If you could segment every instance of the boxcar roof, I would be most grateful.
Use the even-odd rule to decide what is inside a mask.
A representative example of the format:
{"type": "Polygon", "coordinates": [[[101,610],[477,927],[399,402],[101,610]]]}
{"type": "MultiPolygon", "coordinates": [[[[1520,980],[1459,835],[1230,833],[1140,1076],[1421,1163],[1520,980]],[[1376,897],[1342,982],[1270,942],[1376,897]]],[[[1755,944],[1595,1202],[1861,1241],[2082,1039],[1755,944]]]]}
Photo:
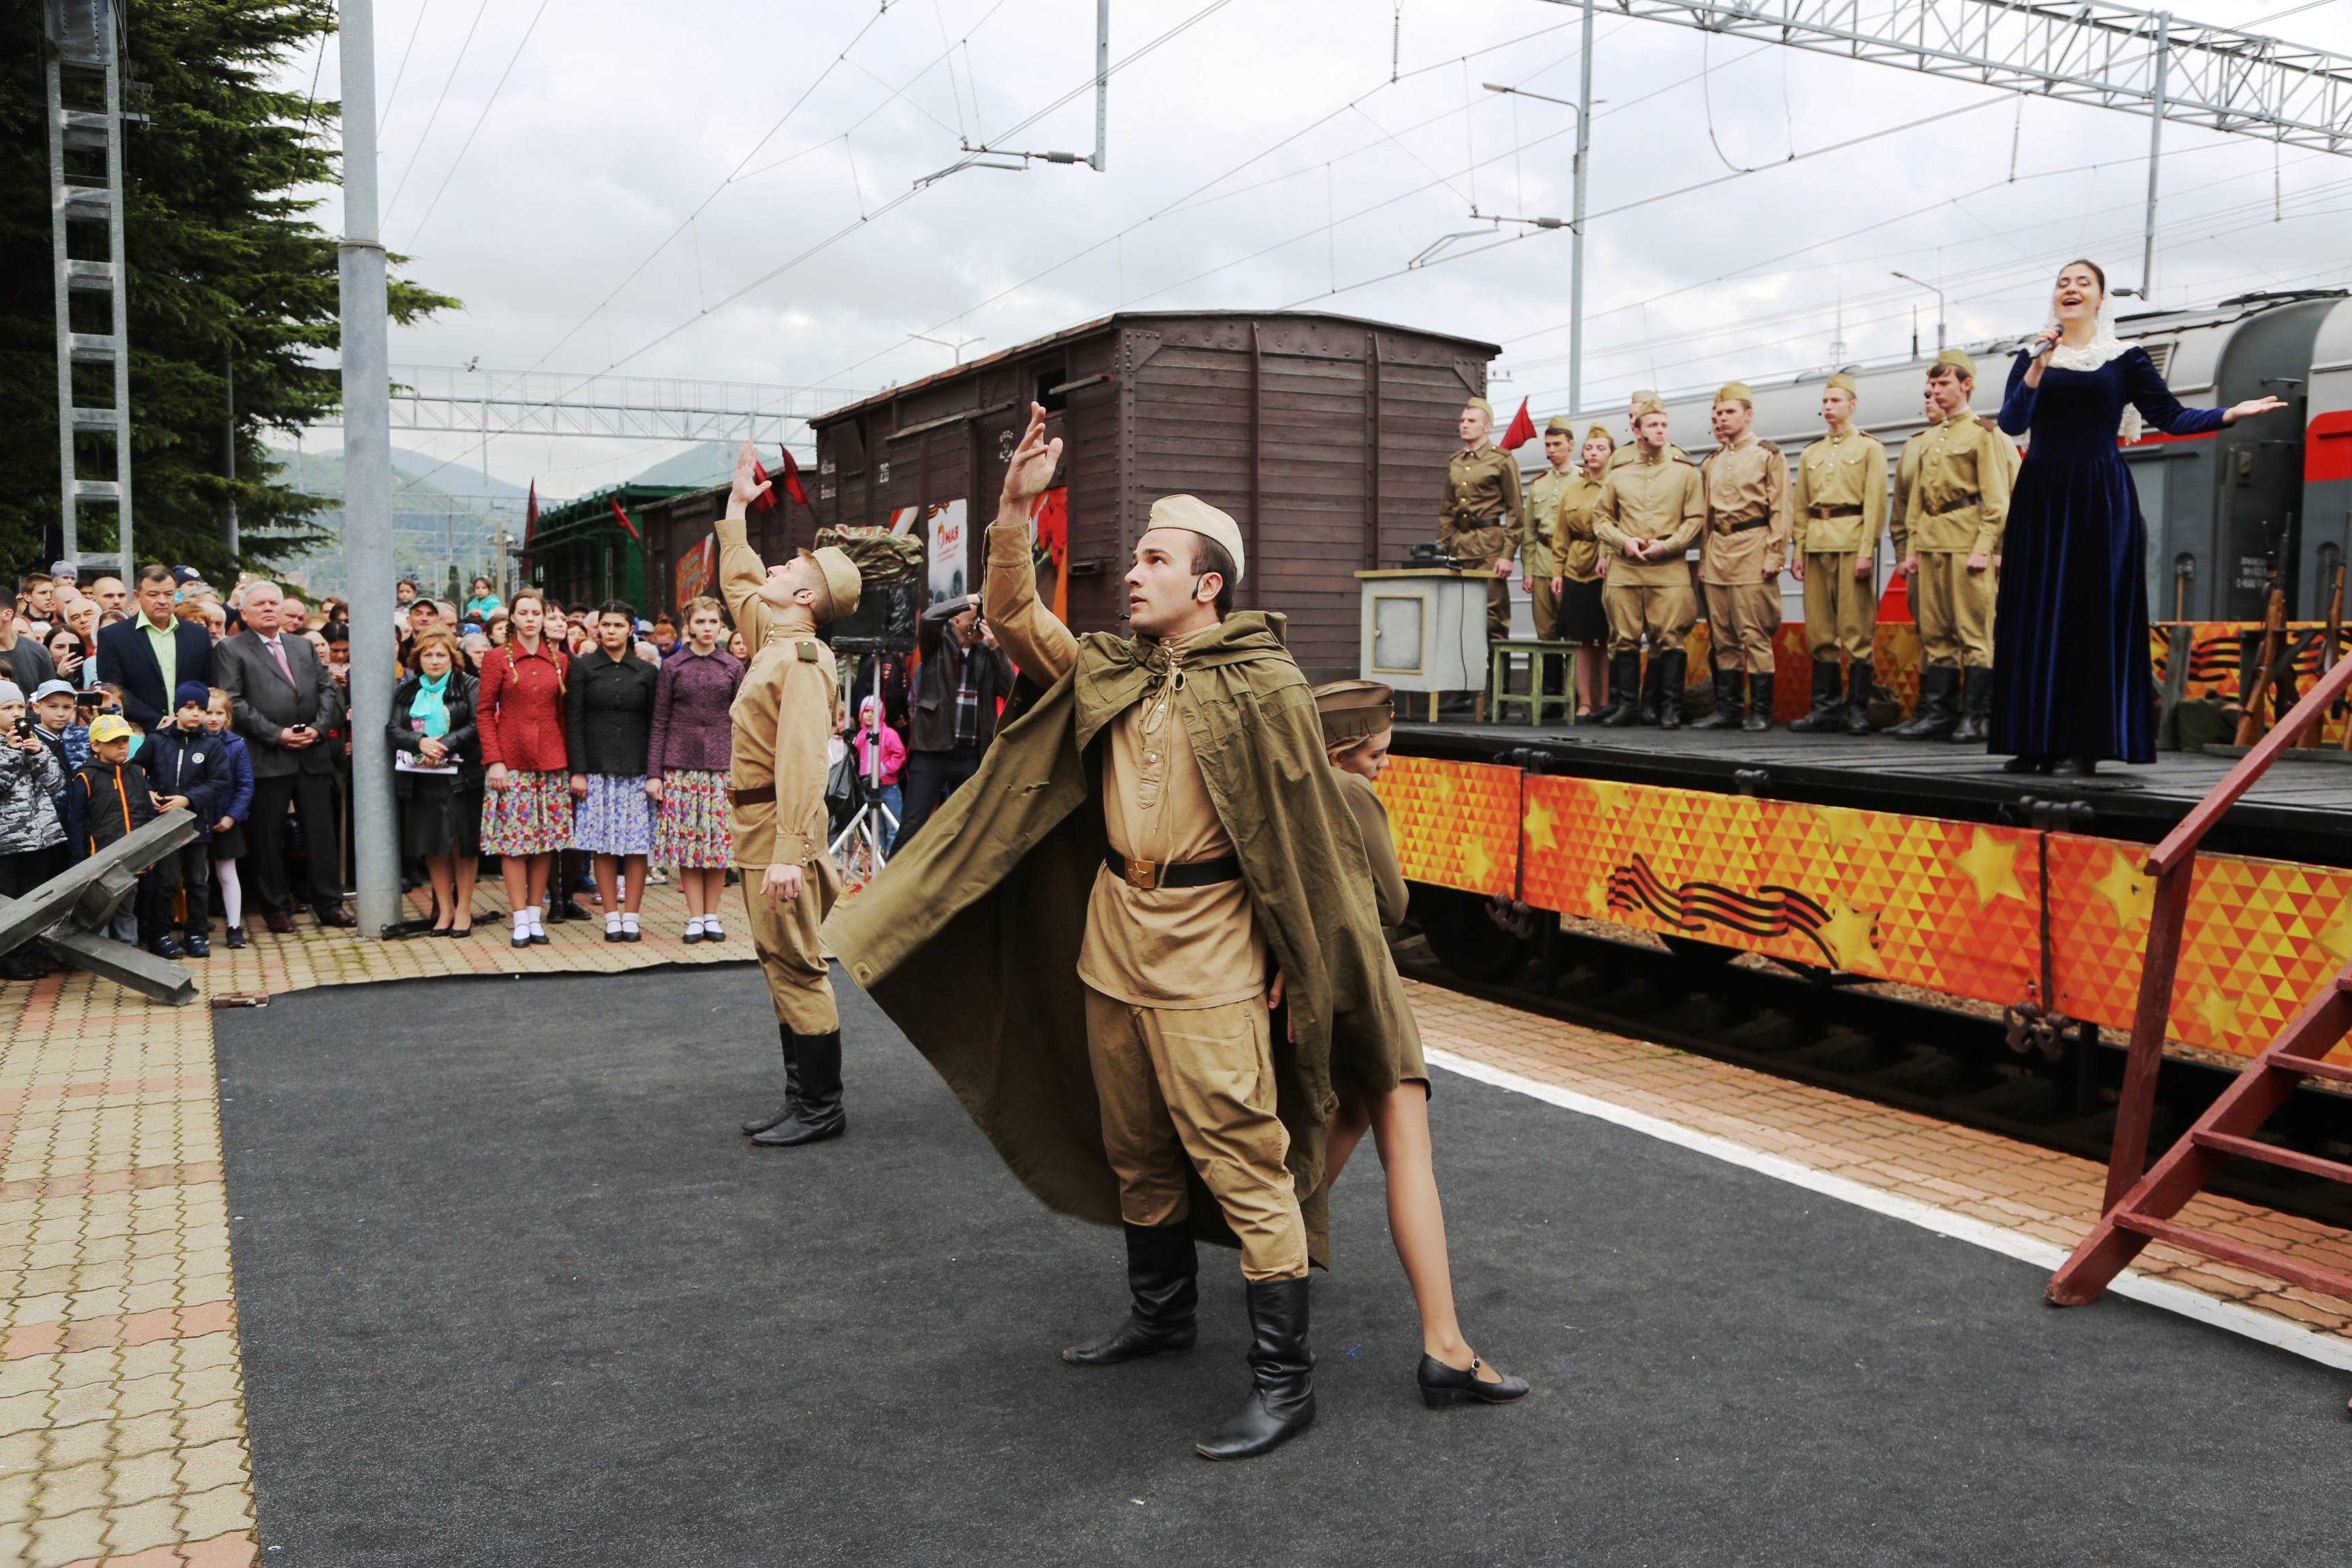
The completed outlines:
{"type": "Polygon", "coordinates": [[[811,418],[810,426],[819,426],[1054,346],[1097,333],[1126,322],[1213,320],[1268,320],[1326,321],[1463,345],[1491,359],[1502,353],[1499,345],[1454,334],[1330,312],[1269,310],[1181,310],[1145,311],[1120,311],[1083,322],[912,382],[893,387],[811,418]]]}

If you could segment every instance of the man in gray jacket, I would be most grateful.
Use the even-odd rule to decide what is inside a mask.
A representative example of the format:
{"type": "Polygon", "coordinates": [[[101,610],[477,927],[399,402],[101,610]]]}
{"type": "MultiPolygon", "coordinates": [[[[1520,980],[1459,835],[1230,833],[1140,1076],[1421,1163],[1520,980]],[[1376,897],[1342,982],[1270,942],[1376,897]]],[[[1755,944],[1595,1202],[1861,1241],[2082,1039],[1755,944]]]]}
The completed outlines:
{"type": "Polygon", "coordinates": [[[310,904],[321,924],[346,927],[355,924],[333,883],[341,837],[334,795],[335,765],[326,742],[339,713],[337,689],[307,637],[279,628],[282,594],[272,583],[250,584],[240,607],[248,629],[225,640],[214,650],[214,676],[230,695],[235,729],[247,739],[255,782],[248,832],[253,891],[268,931],[289,933],[298,896],[310,904]],[[310,888],[292,888],[283,835],[290,804],[309,849],[310,888]]]}

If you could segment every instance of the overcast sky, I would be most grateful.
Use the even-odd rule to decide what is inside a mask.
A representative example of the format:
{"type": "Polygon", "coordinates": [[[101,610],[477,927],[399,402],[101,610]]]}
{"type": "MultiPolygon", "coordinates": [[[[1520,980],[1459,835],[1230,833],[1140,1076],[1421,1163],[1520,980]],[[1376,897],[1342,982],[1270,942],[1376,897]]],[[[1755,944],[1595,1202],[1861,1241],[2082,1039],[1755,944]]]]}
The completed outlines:
{"type": "MultiPolygon", "coordinates": [[[[982,355],[1120,308],[1323,309],[1497,342],[1496,403],[1531,395],[1539,418],[1567,405],[1569,238],[1473,218],[1570,212],[1573,110],[1482,89],[1488,81],[1575,99],[1580,10],[1542,1],[1112,0],[1108,172],[1038,163],[1021,173],[972,168],[915,191],[914,181],[958,161],[960,139],[1024,151],[1092,150],[1094,4],[1081,0],[860,0],[826,5],[717,0],[378,0],[384,237],[415,279],[464,299],[466,310],[392,337],[394,363],[676,376],[867,392],[944,368],[960,341],[982,355]],[[1525,234],[1486,253],[1408,270],[1426,247],[1465,230],[1455,253],[1525,234]]],[[[2087,253],[2119,284],[2138,281],[2147,121],[1602,14],[1596,29],[1585,405],[1602,409],[1639,384],[1682,390],[1822,365],[1896,355],[1935,335],[1936,295],[1888,275],[1896,268],[1945,289],[1955,343],[2036,327],[2057,265],[2087,253]],[[1747,169],[1701,191],[1612,211],[1747,169]]],[[[2250,289],[2343,285],[2352,161],[2168,124],[2155,298],[2163,306],[2205,303],[2250,289]]],[[[514,437],[491,445],[497,475],[566,496],[635,473],[676,447],[514,437]]],[[[2193,15],[2352,54],[2352,5],[2204,0],[2193,15]]],[[[285,79],[336,96],[333,46],[286,66],[285,79]]],[[[455,456],[473,444],[395,432],[395,442],[455,456]]]]}

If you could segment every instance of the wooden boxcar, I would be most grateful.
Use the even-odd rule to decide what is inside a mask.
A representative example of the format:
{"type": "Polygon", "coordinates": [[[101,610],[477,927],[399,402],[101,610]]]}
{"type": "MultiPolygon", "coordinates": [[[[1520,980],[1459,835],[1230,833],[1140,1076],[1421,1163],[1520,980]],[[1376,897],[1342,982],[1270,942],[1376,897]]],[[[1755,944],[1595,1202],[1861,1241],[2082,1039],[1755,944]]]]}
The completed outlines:
{"type": "MultiPolygon", "coordinates": [[[[1041,585],[1076,631],[1124,629],[1123,574],[1154,499],[1190,492],[1231,513],[1242,527],[1249,560],[1236,604],[1286,613],[1290,649],[1313,679],[1357,673],[1360,568],[1398,564],[1414,542],[1431,540],[1458,411],[1466,396],[1484,395],[1496,344],[1324,313],[1220,311],[1117,313],[876,395],[812,420],[818,446],[809,509],[780,508],[772,527],[779,548],[803,545],[818,525],[861,524],[909,527],[929,540],[961,521],[952,558],[935,562],[932,582],[941,595],[976,581],[1003,473],[1033,399],[1049,409],[1049,433],[1063,439],[1066,537],[1056,582],[1041,585]]],[[[685,496],[669,506],[681,516],[698,502],[685,496]]]]}

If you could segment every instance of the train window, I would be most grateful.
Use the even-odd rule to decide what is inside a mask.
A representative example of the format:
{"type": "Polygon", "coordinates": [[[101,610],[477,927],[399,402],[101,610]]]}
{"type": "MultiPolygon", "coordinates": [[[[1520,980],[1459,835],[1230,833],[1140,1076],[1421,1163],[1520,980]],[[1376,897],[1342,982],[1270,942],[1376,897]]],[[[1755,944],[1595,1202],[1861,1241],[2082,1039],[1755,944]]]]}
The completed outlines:
{"type": "Polygon", "coordinates": [[[1057,391],[1068,379],[1066,370],[1059,365],[1037,373],[1034,384],[1034,400],[1049,412],[1062,411],[1066,405],[1066,394],[1057,391]]]}

